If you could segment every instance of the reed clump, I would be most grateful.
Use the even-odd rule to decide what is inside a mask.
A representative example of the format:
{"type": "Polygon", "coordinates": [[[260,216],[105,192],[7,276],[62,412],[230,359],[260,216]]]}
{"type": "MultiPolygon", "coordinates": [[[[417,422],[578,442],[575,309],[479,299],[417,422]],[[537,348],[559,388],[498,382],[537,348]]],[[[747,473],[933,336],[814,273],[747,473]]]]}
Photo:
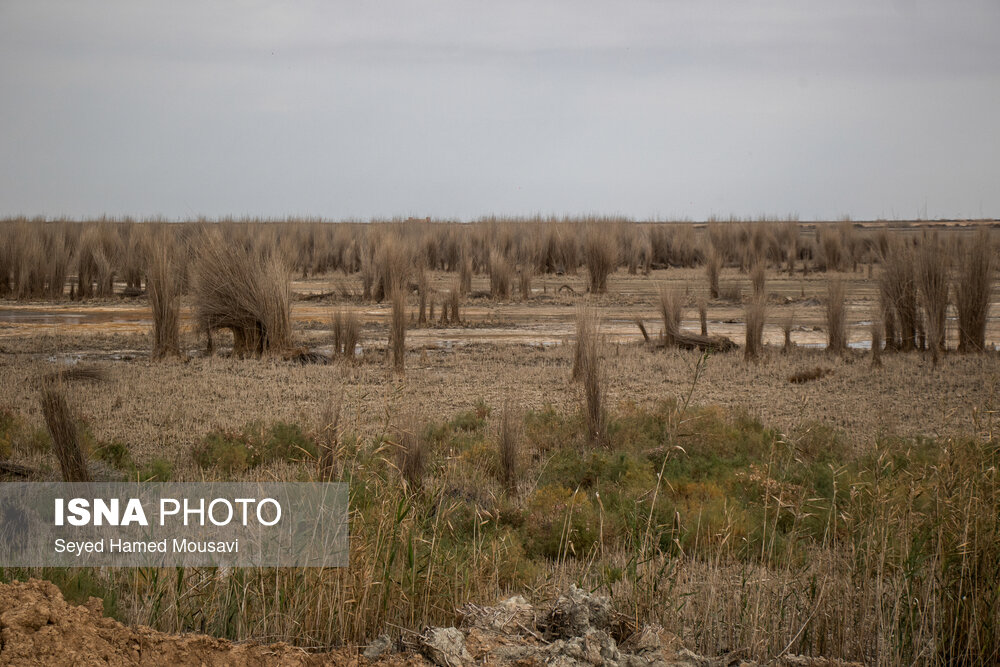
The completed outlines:
{"type": "Polygon", "coordinates": [[[394,234],[389,233],[384,236],[378,246],[373,261],[374,279],[373,298],[378,302],[391,298],[396,291],[405,289],[413,268],[411,255],[404,241],[394,234]]]}
{"type": "Polygon", "coordinates": [[[149,252],[147,279],[148,294],[153,318],[153,335],[152,356],[156,359],[180,355],[180,268],[176,256],[176,251],[168,237],[161,236],[153,243],[149,252]]]}
{"type": "Polygon", "coordinates": [[[761,294],[750,297],[745,310],[746,329],[744,357],[749,361],[758,360],[763,352],[763,332],[766,316],[766,298],[761,294]]]}
{"type": "Polygon", "coordinates": [[[846,319],[845,310],[845,297],[846,291],[844,281],[838,277],[829,281],[825,312],[828,335],[828,353],[841,354],[847,350],[846,319]]]}
{"type": "Polygon", "coordinates": [[[502,408],[498,430],[498,439],[501,479],[505,489],[509,493],[515,493],[520,479],[521,469],[521,442],[523,434],[523,414],[508,400],[502,408]]]}
{"type": "Polygon", "coordinates": [[[916,348],[917,323],[918,317],[916,280],[914,274],[913,250],[909,242],[894,237],[890,239],[885,237],[882,243],[881,258],[882,269],[879,278],[881,304],[884,316],[886,347],[906,351],[910,351],[916,348]]]}
{"type": "Polygon", "coordinates": [[[335,311],[332,317],[333,352],[334,356],[353,361],[356,357],[356,351],[360,338],[360,326],[357,312],[352,308],[345,307],[335,311]]]}
{"type": "Polygon", "coordinates": [[[604,225],[592,225],[587,231],[584,238],[584,258],[589,274],[589,289],[591,293],[599,294],[607,292],[607,281],[609,276],[616,268],[618,260],[618,244],[617,237],[604,225]]]}
{"type": "Polygon", "coordinates": [[[461,294],[460,285],[455,285],[448,293],[447,300],[442,304],[443,314],[446,305],[449,312],[448,315],[452,324],[462,324],[462,319],[460,310],[461,294]]]}
{"type": "Polygon", "coordinates": [[[397,431],[397,467],[408,489],[416,491],[422,488],[428,462],[428,444],[422,434],[422,429],[418,420],[411,417],[397,431]]]}
{"type": "Polygon", "coordinates": [[[658,302],[663,328],[664,345],[668,347],[676,346],[680,338],[680,326],[682,314],[682,296],[675,290],[662,285],[659,290],[659,298],[658,302]]]}
{"type": "Polygon", "coordinates": [[[489,272],[490,290],[491,296],[495,299],[505,300],[509,299],[514,275],[514,268],[509,258],[502,251],[495,249],[490,253],[489,260],[489,272]]]}
{"type": "Polygon", "coordinates": [[[600,356],[601,348],[599,329],[599,321],[592,311],[581,309],[577,315],[577,356],[578,374],[583,386],[585,419],[587,430],[587,442],[593,446],[603,446],[608,444],[607,418],[604,405],[604,379],[600,356]]]}
{"type": "Polygon", "coordinates": [[[80,440],[77,427],[63,390],[59,385],[53,382],[45,382],[41,391],[41,405],[44,418],[61,471],[64,482],[87,482],[91,481],[84,452],[80,440]]]}
{"type": "Polygon", "coordinates": [[[959,264],[954,289],[958,319],[959,339],[958,352],[979,352],[985,350],[985,337],[996,262],[993,243],[988,229],[982,228],[976,232],[975,238],[962,244],[963,258],[959,264]]]}
{"type": "Polygon", "coordinates": [[[938,363],[940,353],[944,351],[949,290],[950,258],[937,235],[925,236],[916,255],[916,275],[919,292],[924,309],[927,344],[932,354],[933,363],[938,363]]]}
{"type": "Polygon", "coordinates": [[[405,347],[406,325],[406,302],[402,289],[396,289],[390,297],[391,308],[390,321],[389,345],[392,367],[396,373],[403,374],[405,369],[405,347]]]}
{"type": "Polygon", "coordinates": [[[218,329],[232,330],[234,341],[233,354],[239,357],[282,353],[291,347],[290,292],[288,271],[283,260],[275,253],[228,241],[218,230],[210,230],[202,236],[192,268],[192,288],[197,321],[207,333],[218,329]]]}
{"type": "Polygon", "coordinates": [[[708,254],[705,267],[707,280],[709,285],[709,290],[710,298],[715,299],[719,299],[720,295],[719,278],[722,266],[722,258],[719,252],[713,246],[708,254]]]}
{"type": "Polygon", "coordinates": [[[871,325],[870,329],[871,335],[871,358],[873,367],[880,367],[882,364],[882,351],[884,335],[883,331],[884,323],[884,319],[880,312],[876,312],[871,321],[871,325]]]}
{"type": "Polygon", "coordinates": [[[764,261],[756,261],[752,267],[750,273],[753,294],[755,298],[764,297],[765,293],[766,277],[766,270],[764,261]]]}

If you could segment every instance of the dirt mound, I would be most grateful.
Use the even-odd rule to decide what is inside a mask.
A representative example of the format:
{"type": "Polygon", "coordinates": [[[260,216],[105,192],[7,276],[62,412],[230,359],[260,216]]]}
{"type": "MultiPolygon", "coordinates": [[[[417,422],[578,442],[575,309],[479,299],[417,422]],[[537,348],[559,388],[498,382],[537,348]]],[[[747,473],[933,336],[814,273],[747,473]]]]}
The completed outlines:
{"type": "MultiPolygon", "coordinates": [[[[0,584],[0,665],[37,666],[129,666],[134,665],[220,667],[227,666],[312,667],[331,665],[379,665],[383,667],[462,667],[483,664],[529,667],[552,665],[563,667],[601,666],[608,667],[702,667],[744,664],[737,657],[703,658],[684,648],[679,638],[657,626],[636,628],[611,610],[607,598],[589,595],[574,586],[547,609],[536,608],[519,595],[487,608],[470,604],[461,610],[463,621],[459,628],[429,628],[415,638],[400,642],[381,636],[361,655],[352,649],[314,654],[285,644],[234,643],[201,635],[169,635],[144,627],[130,628],[102,615],[102,601],[92,597],[86,606],[69,605],[53,583],[31,579],[25,583],[0,584]]],[[[786,666],[821,667],[845,664],[821,659],[787,657],[775,662],[786,666]]]]}
{"type": "Polygon", "coordinates": [[[32,579],[25,583],[17,582],[0,586],[0,665],[35,666],[125,666],[142,665],[179,667],[190,665],[217,667],[240,665],[278,667],[307,667],[358,663],[353,653],[314,655],[284,644],[268,645],[238,644],[201,635],[167,635],[144,627],[130,628],[103,616],[101,600],[92,597],[86,606],[75,606],[67,603],[56,586],[49,582],[32,579]]]}

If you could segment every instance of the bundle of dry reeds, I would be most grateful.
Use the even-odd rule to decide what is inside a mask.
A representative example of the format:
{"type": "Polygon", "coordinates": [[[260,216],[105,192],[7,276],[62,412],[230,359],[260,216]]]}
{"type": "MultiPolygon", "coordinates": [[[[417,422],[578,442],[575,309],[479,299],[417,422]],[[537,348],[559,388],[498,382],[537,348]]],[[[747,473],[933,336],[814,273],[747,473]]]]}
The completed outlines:
{"type": "Polygon", "coordinates": [[[975,239],[964,243],[964,258],[960,264],[955,285],[955,296],[958,313],[959,343],[959,352],[977,352],[985,349],[985,333],[992,290],[995,265],[994,247],[988,229],[982,228],[975,234],[975,239]]]}
{"type": "Polygon", "coordinates": [[[194,299],[197,319],[204,330],[231,329],[234,339],[233,353],[237,356],[259,355],[284,352],[291,345],[290,294],[288,272],[282,260],[274,253],[255,250],[243,244],[232,243],[224,238],[219,230],[209,230],[202,235],[192,268],[194,299]]]}

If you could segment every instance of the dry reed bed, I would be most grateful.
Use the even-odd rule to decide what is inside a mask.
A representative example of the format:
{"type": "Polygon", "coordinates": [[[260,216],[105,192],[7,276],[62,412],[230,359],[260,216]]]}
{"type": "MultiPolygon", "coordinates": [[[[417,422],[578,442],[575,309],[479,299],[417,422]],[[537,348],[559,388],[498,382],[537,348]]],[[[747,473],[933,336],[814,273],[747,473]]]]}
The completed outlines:
{"type": "MultiPolygon", "coordinates": [[[[889,261],[886,243],[880,234],[891,228],[891,238],[917,239],[917,223],[900,223],[894,226],[851,223],[800,223],[789,220],[710,220],[706,223],[638,223],[614,217],[586,217],[573,219],[520,219],[486,218],[467,224],[399,221],[333,224],[314,221],[241,221],[226,219],[212,224],[230,244],[257,248],[278,256],[293,274],[306,277],[336,273],[360,276],[365,297],[381,301],[420,268],[458,273],[463,296],[468,294],[471,274],[490,274],[496,282],[491,292],[499,298],[508,298],[514,280],[529,281],[532,275],[588,273],[592,293],[607,290],[607,277],[621,266],[631,275],[671,267],[706,266],[714,299],[718,289],[714,276],[722,266],[747,270],[759,263],[775,271],[857,271],[860,266],[889,261]]],[[[169,224],[106,219],[79,222],[18,219],[0,220],[0,295],[22,299],[107,297],[114,293],[142,291],[149,271],[149,245],[168,235],[178,247],[187,247],[211,224],[204,221],[169,224]]],[[[942,228],[939,234],[949,242],[970,237],[969,228],[942,228]]]]}

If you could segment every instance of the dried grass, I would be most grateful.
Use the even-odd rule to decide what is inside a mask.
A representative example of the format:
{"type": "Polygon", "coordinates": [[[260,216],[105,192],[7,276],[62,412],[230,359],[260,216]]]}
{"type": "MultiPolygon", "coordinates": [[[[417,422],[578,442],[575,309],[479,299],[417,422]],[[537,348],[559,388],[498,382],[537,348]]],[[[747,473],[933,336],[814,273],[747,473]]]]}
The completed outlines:
{"type": "Polygon", "coordinates": [[[750,361],[759,359],[763,352],[763,329],[766,317],[766,299],[762,294],[751,298],[745,309],[746,331],[744,356],[746,360],[750,361]]]}
{"type": "Polygon", "coordinates": [[[834,278],[828,282],[828,291],[825,310],[828,339],[827,349],[829,353],[842,354],[847,350],[845,301],[846,290],[843,280],[839,278],[834,278]]]}
{"type": "Polygon", "coordinates": [[[788,377],[788,382],[795,384],[800,384],[820,379],[832,373],[832,369],[817,366],[817,367],[801,370],[794,373],[788,377]]]}
{"type": "Polygon", "coordinates": [[[410,417],[405,425],[397,429],[397,466],[403,480],[408,488],[412,490],[418,490],[422,488],[428,461],[428,448],[427,444],[422,436],[420,423],[416,418],[410,417]]]}
{"type": "Polygon", "coordinates": [[[497,249],[493,249],[490,254],[489,259],[489,271],[490,291],[491,295],[494,299],[505,300],[509,299],[514,275],[514,268],[508,257],[501,251],[497,249]]]}
{"type": "Polygon", "coordinates": [[[601,363],[601,345],[599,331],[599,322],[596,315],[592,311],[581,309],[577,315],[577,357],[578,375],[583,383],[584,405],[588,443],[594,446],[604,446],[609,444],[607,429],[607,418],[604,405],[604,384],[605,380],[601,363]]]}
{"type": "Polygon", "coordinates": [[[916,255],[916,276],[925,315],[924,321],[926,329],[927,343],[932,353],[933,363],[938,364],[939,355],[945,348],[945,338],[949,288],[950,259],[936,234],[924,238],[916,255]]]}
{"type": "Polygon", "coordinates": [[[203,330],[231,329],[234,339],[233,354],[239,357],[281,354],[291,347],[290,292],[288,271],[282,259],[272,252],[258,252],[244,245],[227,241],[218,230],[209,230],[203,234],[192,268],[194,301],[197,319],[203,330]]]}
{"type": "Polygon", "coordinates": [[[664,285],[659,288],[659,296],[658,305],[663,326],[663,332],[664,344],[669,347],[676,346],[680,333],[680,324],[682,316],[682,298],[679,292],[664,285]]]}
{"type": "Polygon", "coordinates": [[[985,350],[985,335],[993,284],[993,275],[995,268],[995,259],[993,243],[988,229],[983,228],[976,232],[975,239],[963,244],[963,261],[959,264],[954,291],[958,315],[959,341],[958,352],[979,352],[985,350]]]}
{"type": "Polygon", "coordinates": [[[391,309],[389,339],[389,345],[392,367],[396,373],[403,374],[405,370],[405,347],[406,325],[406,304],[403,289],[397,289],[390,295],[391,309]]]}
{"type": "Polygon", "coordinates": [[[334,312],[332,318],[333,354],[346,360],[354,361],[360,337],[360,325],[357,313],[353,308],[345,307],[334,312]]]}
{"type": "Polygon", "coordinates": [[[394,293],[405,288],[412,270],[411,254],[406,243],[394,234],[387,234],[381,241],[376,252],[374,262],[375,277],[377,281],[373,293],[374,299],[378,302],[392,298],[394,293]]]}
{"type": "Polygon", "coordinates": [[[719,278],[722,265],[722,257],[718,251],[713,246],[708,255],[705,267],[707,279],[709,284],[709,291],[711,299],[719,299],[720,295],[719,278]]]}
{"type": "Polygon", "coordinates": [[[521,463],[522,416],[521,411],[514,408],[509,400],[503,406],[500,417],[498,432],[498,440],[501,480],[508,493],[515,493],[520,479],[521,463]]]}
{"type": "Polygon", "coordinates": [[[162,359],[169,356],[180,356],[180,273],[176,253],[170,238],[165,235],[160,235],[152,246],[149,254],[147,280],[148,293],[153,319],[153,336],[152,355],[154,359],[162,359]]]}
{"type": "Polygon", "coordinates": [[[591,293],[599,294],[607,292],[607,281],[610,274],[615,270],[618,260],[618,243],[617,238],[611,229],[606,225],[595,223],[587,229],[584,239],[584,259],[589,275],[589,289],[591,293]]]}
{"type": "Polygon", "coordinates": [[[766,273],[766,264],[762,261],[756,261],[753,265],[750,272],[750,276],[754,298],[765,297],[766,273]]]}
{"type": "Polygon", "coordinates": [[[85,457],[80,441],[77,428],[63,390],[57,383],[46,382],[41,391],[41,406],[46,425],[52,440],[53,448],[60,465],[64,482],[90,482],[90,477],[85,457]]]}
{"type": "Polygon", "coordinates": [[[880,287],[880,298],[886,315],[886,346],[895,349],[909,351],[915,348],[917,329],[917,290],[914,275],[913,250],[906,241],[894,237],[884,239],[882,254],[882,270],[879,277],[880,287]]]}

